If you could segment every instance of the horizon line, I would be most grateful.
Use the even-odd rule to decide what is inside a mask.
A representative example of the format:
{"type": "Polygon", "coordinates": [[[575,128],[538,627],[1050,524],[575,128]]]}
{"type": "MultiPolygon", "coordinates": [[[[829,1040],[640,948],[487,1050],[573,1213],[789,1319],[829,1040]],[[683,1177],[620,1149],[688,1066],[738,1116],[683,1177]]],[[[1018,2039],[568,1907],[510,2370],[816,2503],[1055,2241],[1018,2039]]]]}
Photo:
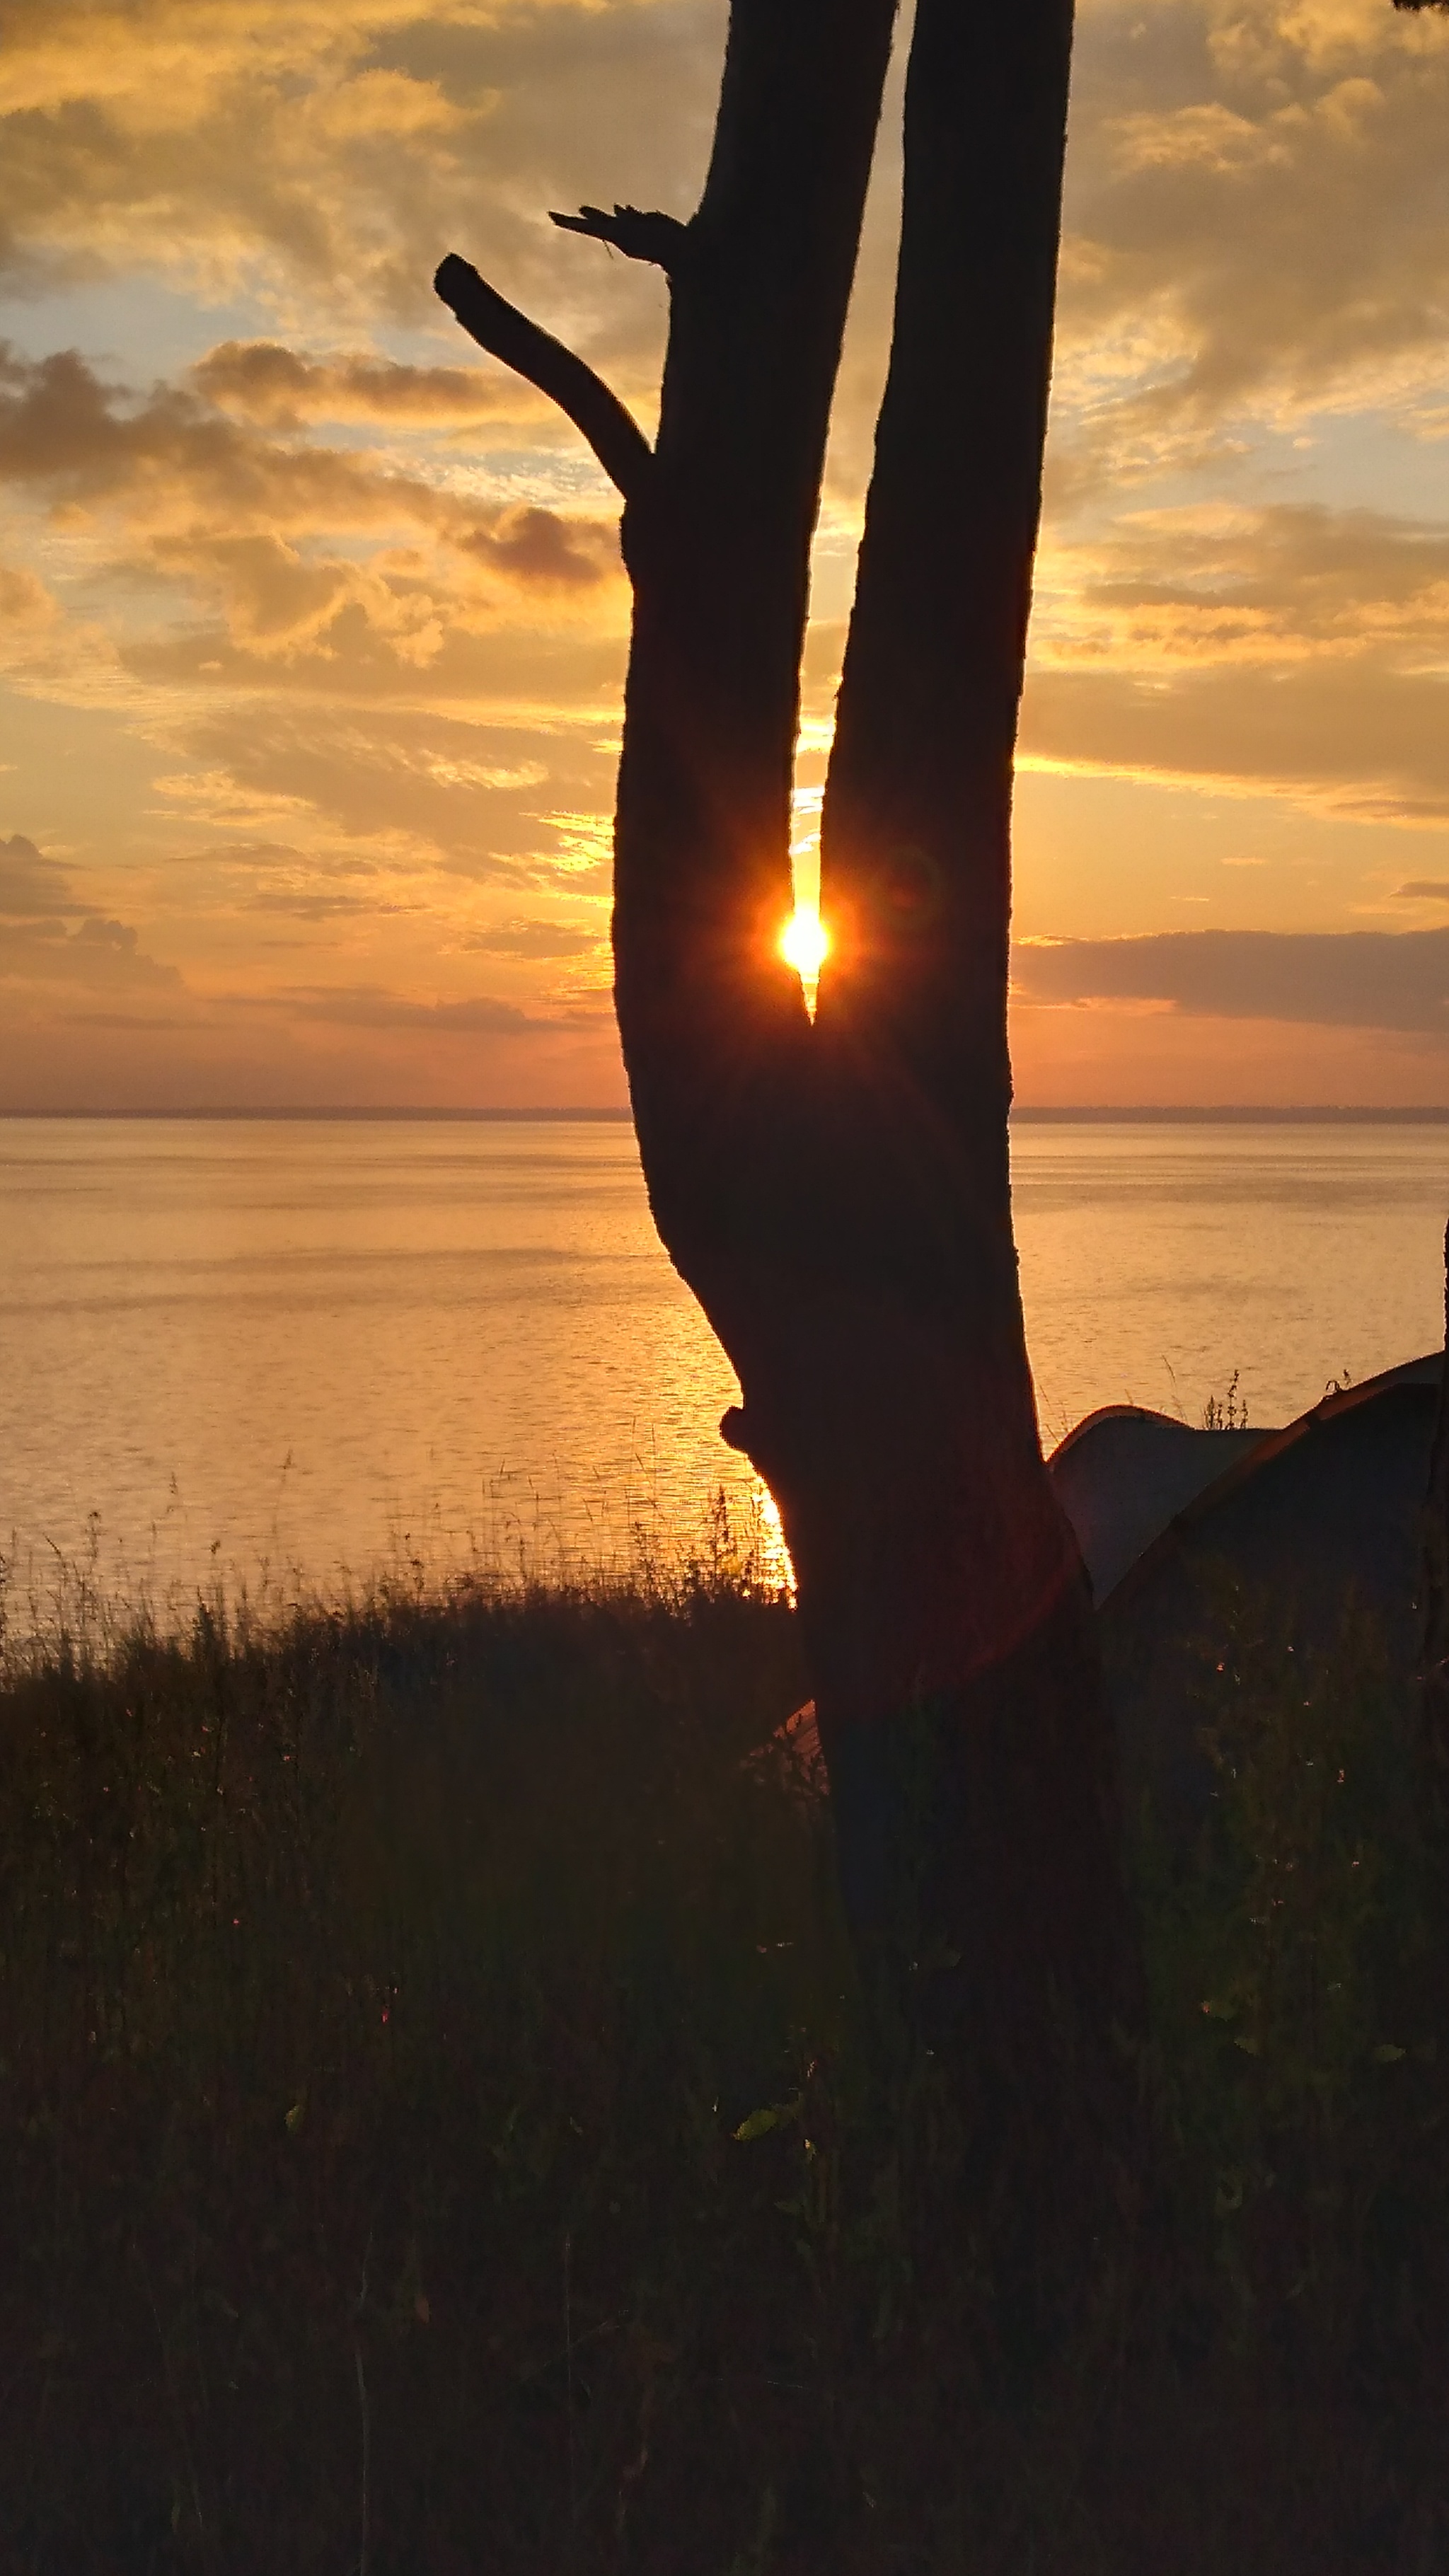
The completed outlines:
{"type": "MultiPolygon", "coordinates": [[[[629,1106],[566,1105],[439,1107],[308,1104],[122,1108],[91,1106],[59,1108],[0,1108],[0,1122],[229,1123],[633,1123],[629,1106]]],[[[1009,1116],[1022,1123],[1262,1124],[1266,1123],[1449,1124],[1449,1105],[1263,1104],[1141,1104],[1013,1105],[1009,1116]]]]}

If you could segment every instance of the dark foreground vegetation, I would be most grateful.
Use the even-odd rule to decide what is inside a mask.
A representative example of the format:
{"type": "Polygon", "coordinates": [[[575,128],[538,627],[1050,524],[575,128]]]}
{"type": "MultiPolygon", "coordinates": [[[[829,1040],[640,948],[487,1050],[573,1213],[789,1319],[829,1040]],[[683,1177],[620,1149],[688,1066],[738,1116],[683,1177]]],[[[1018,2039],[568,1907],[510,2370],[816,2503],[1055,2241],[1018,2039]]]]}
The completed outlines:
{"type": "Polygon", "coordinates": [[[1221,1792],[1200,1850],[1176,1873],[1134,1823],[1154,2022],[1138,2071],[1150,2152],[1103,2240],[1084,2312],[1064,2336],[1028,2331],[962,2175],[968,2151],[936,2067],[866,2015],[836,1909],[828,1813],[770,1734],[802,1694],[792,1614],[724,1551],[667,1579],[381,1592],[361,1605],[263,1622],[200,1607],[188,1634],[67,1635],[10,1650],[0,1693],[4,2141],[0,2324],[0,2564],[38,2576],[197,2569],[207,2576],[550,2576],[629,2569],[669,2576],[946,2576],[1285,2576],[1449,2565],[1449,2196],[1429,1874],[1406,1744],[1352,1622],[1330,1672],[1305,1676],[1245,1604],[1236,1648],[1204,1682],[1221,1792]]]}

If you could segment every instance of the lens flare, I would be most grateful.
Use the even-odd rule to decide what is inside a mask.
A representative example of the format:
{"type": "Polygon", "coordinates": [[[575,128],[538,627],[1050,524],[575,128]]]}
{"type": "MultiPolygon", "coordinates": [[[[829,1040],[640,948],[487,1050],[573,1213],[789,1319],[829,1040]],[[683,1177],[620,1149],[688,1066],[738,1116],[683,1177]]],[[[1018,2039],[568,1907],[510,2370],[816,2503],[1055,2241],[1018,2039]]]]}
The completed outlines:
{"type": "Polygon", "coordinates": [[[780,934],[779,949],[781,956],[799,975],[812,1016],[821,968],[830,948],[829,936],[814,906],[799,903],[780,934]]]}

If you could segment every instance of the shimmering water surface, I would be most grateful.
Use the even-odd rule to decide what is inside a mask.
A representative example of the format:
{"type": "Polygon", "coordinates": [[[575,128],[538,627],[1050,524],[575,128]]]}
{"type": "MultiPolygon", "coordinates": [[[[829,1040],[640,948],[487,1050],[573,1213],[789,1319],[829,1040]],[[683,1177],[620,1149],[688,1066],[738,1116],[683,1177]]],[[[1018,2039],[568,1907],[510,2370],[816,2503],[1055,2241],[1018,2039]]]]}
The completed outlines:
{"type": "MultiPolygon", "coordinates": [[[[625,1123],[133,1122],[0,1120],[0,1542],[23,1588],[92,1553],[105,1584],[167,1594],[211,1575],[331,1584],[415,1553],[435,1566],[474,1549],[622,1553],[635,1527],[687,1542],[719,1485],[748,1505],[749,1472],[717,1439],[716,1422],[736,1394],[731,1372],[653,1236],[631,1131],[625,1123]]],[[[1236,1372],[1254,1422],[1288,1419],[1346,1370],[1357,1379],[1439,1343],[1449,1127],[1022,1122],[1014,1136],[1017,1218],[1030,1342],[1047,1441],[1098,1404],[1131,1399],[1194,1419],[1236,1372]]]]}

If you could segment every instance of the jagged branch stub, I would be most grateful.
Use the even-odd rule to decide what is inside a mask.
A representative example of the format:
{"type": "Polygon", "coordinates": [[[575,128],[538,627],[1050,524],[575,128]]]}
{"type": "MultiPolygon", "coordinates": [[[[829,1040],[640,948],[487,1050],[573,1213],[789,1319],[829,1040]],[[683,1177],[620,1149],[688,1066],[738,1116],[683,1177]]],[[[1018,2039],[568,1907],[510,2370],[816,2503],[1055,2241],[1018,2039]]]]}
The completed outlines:
{"type": "Polygon", "coordinates": [[[612,212],[585,204],[573,215],[551,212],[550,221],[562,229],[602,241],[632,259],[659,266],[671,278],[678,272],[689,240],[689,226],[662,212],[646,212],[632,206],[615,204],[612,212]]]}

